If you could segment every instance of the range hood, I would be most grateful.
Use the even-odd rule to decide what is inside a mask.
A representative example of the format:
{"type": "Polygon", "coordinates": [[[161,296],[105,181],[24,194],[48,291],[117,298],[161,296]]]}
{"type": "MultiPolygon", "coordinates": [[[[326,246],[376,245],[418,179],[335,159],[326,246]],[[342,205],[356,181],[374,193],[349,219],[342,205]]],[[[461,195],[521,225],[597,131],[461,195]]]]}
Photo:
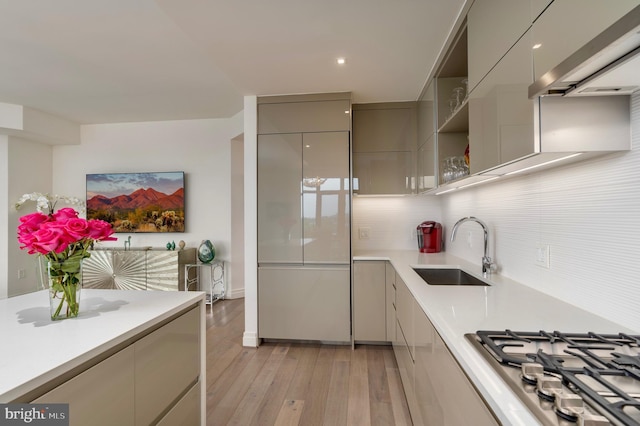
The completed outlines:
{"type": "Polygon", "coordinates": [[[529,98],[548,95],[571,96],[587,96],[623,94],[627,95],[640,90],[640,6],[637,6],[616,22],[554,68],[543,75],[529,87],[528,92],[529,98]]]}

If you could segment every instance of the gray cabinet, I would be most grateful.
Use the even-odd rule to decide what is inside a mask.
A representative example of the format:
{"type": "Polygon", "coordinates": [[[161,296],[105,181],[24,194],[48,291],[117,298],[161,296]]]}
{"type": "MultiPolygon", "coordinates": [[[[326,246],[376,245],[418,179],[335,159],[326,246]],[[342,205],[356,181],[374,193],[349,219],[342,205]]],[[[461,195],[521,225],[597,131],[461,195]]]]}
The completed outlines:
{"type": "Polygon", "coordinates": [[[134,372],[134,346],[129,346],[36,399],[31,403],[69,403],[70,425],[82,425],[111,426],[116,424],[125,426],[135,424],[135,414],[134,391],[135,387],[134,372]]]}
{"type": "Polygon", "coordinates": [[[151,424],[159,419],[167,407],[172,407],[179,398],[197,382],[200,374],[200,308],[195,308],[141,339],[134,344],[135,356],[135,412],[137,425],[144,425],[151,424]]]}
{"type": "Polygon", "coordinates": [[[533,83],[531,46],[533,42],[532,31],[528,30],[470,94],[469,107],[469,133],[471,157],[471,173],[489,176],[499,176],[518,171],[556,160],[574,158],[572,153],[582,153],[575,159],[581,159],[600,154],[630,148],[630,102],[628,96],[564,97],[543,97],[532,100],[528,98],[528,86],[533,83]]]}
{"type": "Polygon", "coordinates": [[[597,0],[527,0],[475,0],[467,16],[467,25],[452,41],[452,47],[444,56],[436,72],[436,105],[438,129],[435,142],[436,162],[439,169],[437,190],[425,190],[438,194],[519,173],[530,173],[611,152],[630,150],[630,101],[624,96],[569,97],[549,96],[529,99],[529,89],[536,79],[551,69],[636,5],[638,1],[622,0],[613,6],[597,0]],[[448,93],[465,70],[468,65],[469,91],[467,99],[451,111],[448,107],[448,93]],[[448,171],[451,158],[461,156],[468,144],[469,151],[469,175],[460,177],[457,172],[453,178],[448,171]],[[566,31],[566,16],[581,22],[580,28],[575,31],[566,31]]]}
{"type": "Polygon", "coordinates": [[[418,411],[423,424],[430,425],[455,426],[468,423],[473,418],[473,424],[486,426],[499,424],[494,415],[486,405],[473,385],[466,376],[421,308],[414,310],[415,332],[415,380],[414,384],[418,411]]]}
{"type": "Polygon", "coordinates": [[[299,264],[320,263],[350,263],[349,245],[350,231],[349,216],[350,212],[349,193],[349,136],[347,132],[326,132],[318,133],[258,135],[258,259],[260,264],[275,263],[299,264]]]}
{"type": "Polygon", "coordinates": [[[108,249],[91,251],[91,256],[83,261],[83,288],[89,288],[136,290],[160,290],[177,291],[181,289],[184,281],[184,264],[196,263],[196,248],[187,248],[179,251],[159,250],[130,250],[108,249]]]}
{"type": "Polygon", "coordinates": [[[568,57],[625,14],[638,5],[638,0],[619,0],[613,1],[591,0],[554,0],[536,21],[533,26],[533,43],[539,46],[533,50],[534,59],[533,63],[535,80],[539,79],[542,75],[551,70],[561,62],[568,57]],[[567,26],[567,17],[579,25],[571,25],[571,31],[567,26]]]}
{"type": "Polygon", "coordinates": [[[393,343],[396,339],[396,280],[395,282],[396,275],[395,270],[389,262],[385,262],[385,268],[386,308],[386,330],[387,340],[393,343]]]}
{"type": "Polygon", "coordinates": [[[470,170],[472,174],[480,172],[528,155],[534,153],[534,111],[535,101],[529,99],[527,93],[529,85],[533,82],[530,32],[527,32],[493,68],[470,94],[469,107],[469,136],[471,157],[470,170]]]}
{"type": "Polygon", "coordinates": [[[467,15],[468,43],[468,61],[469,91],[473,90],[480,81],[531,25],[532,21],[531,10],[531,0],[475,0],[467,15]]]}
{"type": "Polygon", "coordinates": [[[201,365],[201,307],[196,307],[187,312],[77,375],[36,399],[32,403],[69,403],[70,425],[131,425],[166,424],[197,425],[202,424],[200,403],[201,397],[200,369],[201,365]]]}
{"type": "Polygon", "coordinates": [[[382,342],[387,341],[386,302],[386,269],[384,261],[354,261],[353,265],[354,271],[353,294],[353,328],[354,340],[364,342],[382,342]]]}
{"type": "Polygon", "coordinates": [[[350,320],[350,274],[349,267],[307,267],[261,266],[258,271],[258,329],[260,338],[306,340],[313,340],[329,342],[349,342],[351,337],[350,320]]]}
{"type": "Polygon", "coordinates": [[[396,298],[397,318],[397,330],[393,343],[393,347],[413,423],[417,425],[432,425],[455,426],[468,423],[471,418],[474,425],[495,425],[499,424],[490,410],[454,358],[420,306],[400,277],[396,276],[397,294],[396,298]]]}
{"type": "Polygon", "coordinates": [[[262,98],[258,99],[258,171],[258,227],[257,231],[258,251],[258,333],[260,338],[311,340],[346,342],[351,340],[350,281],[351,277],[350,228],[350,101],[341,94],[314,95],[262,98]]]}
{"type": "Polygon", "coordinates": [[[417,425],[423,424],[418,407],[418,403],[415,385],[415,368],[414,355],[415,355],[413,314],[416,304],[415,300],[401,278],[396,273],[396,329],[395,338],[393,342],[393,349],[398,365],[399,371],[413,423],[417,425]]]}
{"type": "Polygon", "coordinates": [[[361,195],[407,194],[414,193],[416,188],[415,175],[416,149],[417,111],[415,102],[395,102],[397,103],[353,104],[353,147],[354,193],[361,195]]]}
{"type": "Polygon", "coordinates": [[[349,92],[324,95],[263,97],[259,98],[258,113],[258,134],[296,133],[334,131],[351,131],[351,109],[349,92]]]}

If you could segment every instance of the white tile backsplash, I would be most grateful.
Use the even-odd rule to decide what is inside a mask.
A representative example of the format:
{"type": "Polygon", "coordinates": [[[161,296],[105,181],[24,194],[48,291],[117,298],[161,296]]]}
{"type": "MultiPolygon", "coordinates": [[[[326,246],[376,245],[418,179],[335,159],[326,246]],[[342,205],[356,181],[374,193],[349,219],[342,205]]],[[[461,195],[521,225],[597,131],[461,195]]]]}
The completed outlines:
{"type": "MultiPolygon", "coordinates": [[[[482,253],[482,231],[476,223],[464,223],[454,243],[447,242],[453,225],[460,217],[474,215],[486,222],[490,229],[490,253],[504,275],[640,332],[640,94],[633,97],[632,117],[633,151],[618,153],[525,176],[513,178],[436,197],[430,196],[388,198],[355,198],[354,203],[354,249],[364,249],[384,247],[397,249],[416,248],[416,243],[409,231],[423,220],[443,221],[447,251],[480,265],[482,253]],[[535,264],[537,245],[548,245],[550,249],[550,270],[535,264]],[[372,232],[369,240],[358,240],[358,226],[369,226],[372,232]],[[471,232],[471,248],[467,245],[471,232]]],[[[513,302],[526,306],[526,300],[513,302]]]]}
{"type": "Polygon", "coordinates": [[[384,248],[389,249],[417,249],[417,241],[415,234],[417,225],[423,221],[430,220],[441,222],[442,218],[439,198],[432,196],[409,196],[387,197],[374,197],[358,196],[353,198],[353,222],[352,243],[354,250],[364,250],[384,248]],[[359,239],[359,228],[369,228],[369,239],[359,239]]]}

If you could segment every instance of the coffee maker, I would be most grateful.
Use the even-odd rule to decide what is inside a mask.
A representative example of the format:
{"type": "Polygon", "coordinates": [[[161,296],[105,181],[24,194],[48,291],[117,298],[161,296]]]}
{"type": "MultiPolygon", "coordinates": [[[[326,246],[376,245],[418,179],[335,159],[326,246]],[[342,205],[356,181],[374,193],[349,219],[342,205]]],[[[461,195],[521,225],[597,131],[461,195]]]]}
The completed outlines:
{"type": "Polygon", "coordinates": [[[416,230],[417,234],[418,248],[421,253],[440,253],[442,246],[442,227],[440,223],[432,221],[425,221],[418,225],[416,230]]]}

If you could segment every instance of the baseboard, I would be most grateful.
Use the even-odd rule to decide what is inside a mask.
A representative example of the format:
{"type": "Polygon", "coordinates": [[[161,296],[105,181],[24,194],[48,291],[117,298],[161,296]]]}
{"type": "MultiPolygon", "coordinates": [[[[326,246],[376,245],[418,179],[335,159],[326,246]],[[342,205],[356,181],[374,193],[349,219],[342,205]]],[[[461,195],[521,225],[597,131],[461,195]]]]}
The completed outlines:
{"type": "Polygon", "coordinates": [[[253,332],[246,332],[246,330],[243,334],[243,346],[246,347],[258,347],[260,343],[260,339],[258,337],[257,333],[253,332]]]}
{"type": "Polygon", "coordinates": [[[244,288],[235,290],[225,293],[225,299],[233,299],[244,298],[245,296],[244,292],[244,288]]]}

